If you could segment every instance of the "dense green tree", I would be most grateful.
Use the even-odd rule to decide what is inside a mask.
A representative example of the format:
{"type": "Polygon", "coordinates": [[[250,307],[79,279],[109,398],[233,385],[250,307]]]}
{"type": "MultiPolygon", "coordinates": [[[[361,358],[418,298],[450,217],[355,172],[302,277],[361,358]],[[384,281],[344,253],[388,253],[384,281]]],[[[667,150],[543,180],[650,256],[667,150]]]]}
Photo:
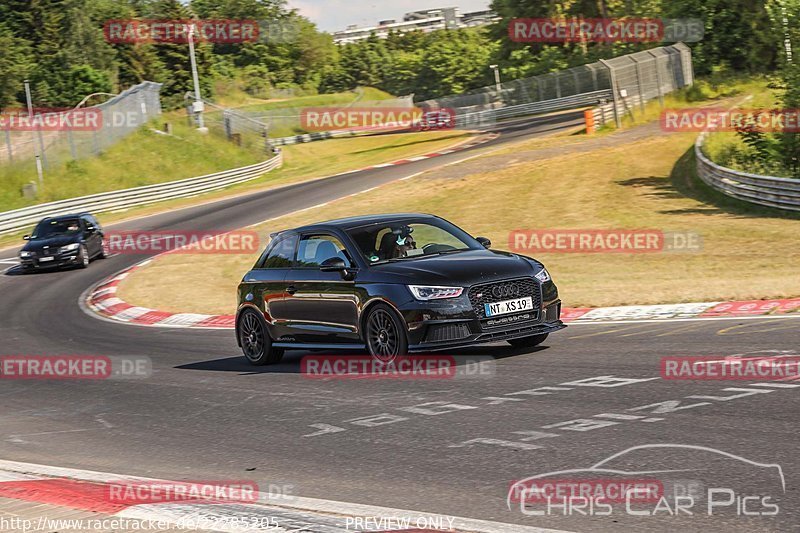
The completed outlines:
{"type": "Polygon", "coordinates": [[[0,23],[0,74],[0,110],[15,103],[22,89],[24,80],[34,65],[30,62],[31,43],[20,37],[16,37],[10,29],[4,25],[0,23]]]}

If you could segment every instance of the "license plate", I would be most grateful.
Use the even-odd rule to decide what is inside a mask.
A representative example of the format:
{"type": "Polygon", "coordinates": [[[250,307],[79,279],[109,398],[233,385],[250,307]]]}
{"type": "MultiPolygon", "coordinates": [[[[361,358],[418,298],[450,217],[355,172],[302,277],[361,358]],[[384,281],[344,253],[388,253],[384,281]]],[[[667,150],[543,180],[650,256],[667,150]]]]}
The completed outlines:
{"type": "Polygon", "coordinates": [[[533,301],[532,297],[525,297],[488,304],[484,304],[485,313],[487,317],[504,315],[514,313],[532,310],[533,308],[533,301]]]}
{"type": "Polygon", "coordinates": [[[44,262],[53,261],[54,259],[54,257],[41,257],[40,259],[39,257],[39,262],[44,262]]]}

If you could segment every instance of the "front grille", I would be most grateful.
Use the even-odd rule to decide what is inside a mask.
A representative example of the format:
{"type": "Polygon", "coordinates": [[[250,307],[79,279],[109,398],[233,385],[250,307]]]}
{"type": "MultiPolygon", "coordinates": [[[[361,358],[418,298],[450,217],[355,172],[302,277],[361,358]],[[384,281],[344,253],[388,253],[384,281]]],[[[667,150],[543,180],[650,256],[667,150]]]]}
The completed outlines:
{"type": "Polygon", "coordinates": [[[425,338],[425,342],[432,343],[459,340],[468,337],[470,334],[469,326],[463,322],[459,324],[434,324],[428,327],[425,338]]]}
{"type": "Polygon", "coordinates": [[[533,321],[538,319],[541,306],[541,293],[539,284],[532,278],[519,278],[521,279],[508,280],[473,286],[468,293],[470,301],[476,314],[481,322],[481,326],[485,328],[501,327],[517,322],[533,321]],[[532,297],[534,309],[520,313],[504,315],[497,317],[487,318],[484,306],[485,304],[525,297],[532,297]]]}

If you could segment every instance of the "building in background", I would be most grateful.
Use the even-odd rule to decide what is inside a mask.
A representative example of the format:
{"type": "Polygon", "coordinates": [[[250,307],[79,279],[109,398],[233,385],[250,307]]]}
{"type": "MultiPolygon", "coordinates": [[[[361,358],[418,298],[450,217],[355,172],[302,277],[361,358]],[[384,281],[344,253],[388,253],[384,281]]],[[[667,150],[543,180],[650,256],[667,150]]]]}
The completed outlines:
{"type": "Polygon", "coordinates": [[[358,28],[356,24],[349,26],[344,30],[333,32],[334,41],[339,44],[346,44],[366,39],[373,34],[380,38],[386,38],[392,32],[402,33],[420,30],[426,32],[444,29],[454,29],[487,25],[500,19],[492,10],[485,10],[465,13],[461,14],[455,6],[445,8],[436,8],[406,13],[401,22],[394,20],[382,20],[375,26],[358,28]]]}

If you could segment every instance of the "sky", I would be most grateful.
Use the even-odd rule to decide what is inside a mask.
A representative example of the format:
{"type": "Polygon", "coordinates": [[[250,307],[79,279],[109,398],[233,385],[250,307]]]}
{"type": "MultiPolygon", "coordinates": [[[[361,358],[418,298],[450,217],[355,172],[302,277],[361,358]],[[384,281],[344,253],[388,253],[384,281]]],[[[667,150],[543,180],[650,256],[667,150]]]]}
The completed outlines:
{"type": "Polygon", "coordinates": [[[331,32],[345,29],[348,25],[355,24],[361,27],[376,25],[379,20],[391,19],[402,20],[403,14],[407,12],[440,7],[458,7],[461,13],[466,12],[487,9],[491,0],[394,0],[390,1],[382,0],[288,0],[288,7],[297,9],[300,13],[315,23],[320,30],[331,32]]]}

